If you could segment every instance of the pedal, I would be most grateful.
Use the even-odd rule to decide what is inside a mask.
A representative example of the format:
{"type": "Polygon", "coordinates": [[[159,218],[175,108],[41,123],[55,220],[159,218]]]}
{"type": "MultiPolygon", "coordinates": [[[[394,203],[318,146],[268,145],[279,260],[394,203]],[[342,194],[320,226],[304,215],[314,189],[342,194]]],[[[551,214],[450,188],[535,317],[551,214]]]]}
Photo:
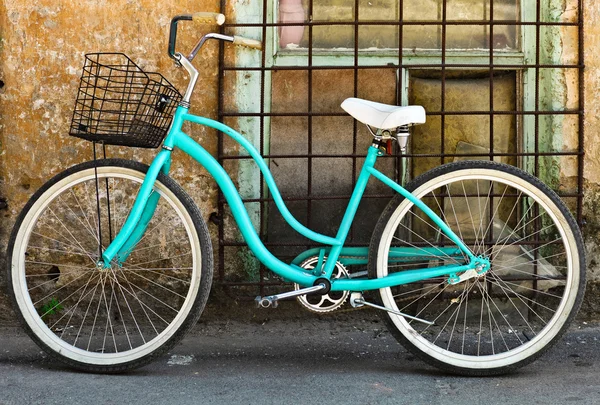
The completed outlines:
{"type": "Polygon", "coordinates": [[[350,298],[350,303],[354,308],[361,307],[364,305],[389,312],[403,317],[430,325],[434,325],[434,322],[429,321],[406,314],[395,310],[372,303],[365,301],[361,292],[352,292],[350,298]]]}
{"type": "Polygon", "coordinates": [[[273,300],[273,296],[269,296],[265,297],[257,296],[255,299],[256,304],[257,308],[267,308],[271,307],[273,308],[277,308],[278,304],[277,300],[273,300]]]}
{"type": "Polygon", "coordinates": [[[293,298],[298,296],[320,292],[326,290],[327,286],[324,284],[317,284],[317,285],[296,290],[288,292],[264,297],[258,296],[254,299],[258,308],[270,308],[268,307],[276,308],[278,305],[278,301],[282,299],[293,298]]]}

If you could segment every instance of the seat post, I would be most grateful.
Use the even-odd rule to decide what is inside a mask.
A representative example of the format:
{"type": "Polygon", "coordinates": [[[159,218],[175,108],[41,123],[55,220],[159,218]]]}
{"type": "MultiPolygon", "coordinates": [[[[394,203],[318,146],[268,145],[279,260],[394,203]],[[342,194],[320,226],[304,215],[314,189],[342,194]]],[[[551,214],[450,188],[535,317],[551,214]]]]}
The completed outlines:
{"type": "Polygon", "coordinates": [[[402,154],[405,154],[407,149],[408,139],[410,135],[409,129],[409,125],[402,125],[404,126],[397,127],[396,134],[396,138],[402,154]]]}

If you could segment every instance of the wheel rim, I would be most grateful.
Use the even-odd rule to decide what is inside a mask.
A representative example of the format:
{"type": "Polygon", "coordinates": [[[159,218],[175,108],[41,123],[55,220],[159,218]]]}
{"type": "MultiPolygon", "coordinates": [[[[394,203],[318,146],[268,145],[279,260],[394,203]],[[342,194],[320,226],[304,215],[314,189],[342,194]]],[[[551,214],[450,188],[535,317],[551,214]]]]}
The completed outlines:
{"type": "MultiPolygon", "coordinates": [[[[112,365],[130,362],[148,355],[164,344],[182,325],[195,302],[201,275],[199,270],[200,256],[199,242],[190,215],[174,193],[158,181],[154,190],[160,195],[159,206],[145,233],[122,267],[114,263],[110,269],[101,270],[95,267],[98,258],[97,213],[94,168],[78,172],[59,181],[42,194],[27,213],[16,236],[12,260],[12,281],[16,299],[24,319],[33,333],[51,350],[77,362],[99,365],[112,365]]],[[[117,167],[97,167],[101,205],[102,245],[106,246],[124,221],[144,175],[134,170],[117,167]],[[109,231],[106,198],[108,193],[112,205],[111,226],[109,231]]]]}
{"type": "MultiPolygon", "coordinates": [[[[390,319],[407,340],[421,351],[441,362],[463,368],[496,368],[508,366],[532,356],[549,343],[561,330],[574,304],[579,280],[579,263],[575,256],[576,242],[567,222],[548,196],[540,191],[535,196],[530,190],[531,184],[518,177],[497,170],[472,169],[451,172],[426,182],[413,192],[437,212],[461,238],[467,240],[474,253],[491,259],[492,267],[486,274],[454,286],[448,285],[447,278],[436,280],[437,284],[421,284],[380,290],[383,303],[391,308],[436,322],[434,328],[390,314],[390,319]],[[504,186],[490,187],[485,193],[484,183],[493,181],[504,186]],[[504,207],[510,200],[514,200],[514,212],[504,207]],[[471,233],[465,232],[464,224],[473,223],[471,233]],[[527,229],[533,229],[528,238],[527,229]]],[[[397,208],[384,230],[377,257],[377,276],[384,276],[391,272],[409,268],[417,264],[388,261],[389,245],[417,246],[415,229],[431,226],[415,215],[416,210],[406,198],[397,208]]],[[[419,265],[438,263],[465,263],[462,258],[439,255],[421,259],[419,265]]],[[[428,233],[436,235],[428,240],[429,246],[452,246],[449,240],[430,229],[428,233]]],[[[427,245],[421,236],[420,245],[427,245]]]]}

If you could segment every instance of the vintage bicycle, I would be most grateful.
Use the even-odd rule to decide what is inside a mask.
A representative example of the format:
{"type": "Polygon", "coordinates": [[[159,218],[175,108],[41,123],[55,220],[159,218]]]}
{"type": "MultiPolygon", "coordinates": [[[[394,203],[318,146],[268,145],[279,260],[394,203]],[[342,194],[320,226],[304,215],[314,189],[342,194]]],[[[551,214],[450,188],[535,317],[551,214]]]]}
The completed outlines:
{"type": "Polygon", "coordinates": [[[392,106],[354,98],[345,100],[341,107],[369,128],[373,139],[336,236],[327,236],[306,228],[290,214],[264,159],[248,140],[227,125],[189,113],[190,101],[199,73],[191,62],[207,40],[218,40],[261,50],[260,41],[215,33],[204,35],[187,57],[176,51],[177,25],[183,20],[222,24],[225,19],[222,14],[198,13],[173,17],[170,28],[168,55],[189,73],[189,84],[183,96],[160,74],[145,72],[123,54],[87,54],[69,134],[98,143],[152,148],[161,147],[150,166],[128,160],[99,158],[70,168],[52,178],[32,196],[17,219],[8,244],[8,284],[19,318],[34,341],[53,357],[78,369],[96,372],[119,372],[144,365],[172,348],[198,321],[209,295],[213,270],[212,248],[206,224],[195,203],[169,175],[173,150],[186,152],[214,177],[250,250],[268,268],[293,286],[291,291],[255,299],[259,307],[275,307],[280,300],[296,297],[304,307],[317,312],[332,312],[347,302],[354,307],[369,306],[380,310],[392,335],[418,357],[446,371],[470,375],[502,374],[527,364],[542,355],[564,332],[580,307],[585,285],[584,243],[576,222],[556,193],[536,178],[518,168],[490,161],[462,161],[443,165],[421,175],[403,187],[377,169],[376,162],[395,140],[404,154],[411,126],[425,122],[425,110],[419,106],[392,106]],[[207,126],[234,139],[256,161],[277,208],[295,231],[319,244],[287,263],[275,257],[260,240],[234,184],[217,160],[181,129],[185,122],[207,126]],[[376,224],[369,247],[343,246],[369,179],[379,180],[396,192],[376,224]]]}

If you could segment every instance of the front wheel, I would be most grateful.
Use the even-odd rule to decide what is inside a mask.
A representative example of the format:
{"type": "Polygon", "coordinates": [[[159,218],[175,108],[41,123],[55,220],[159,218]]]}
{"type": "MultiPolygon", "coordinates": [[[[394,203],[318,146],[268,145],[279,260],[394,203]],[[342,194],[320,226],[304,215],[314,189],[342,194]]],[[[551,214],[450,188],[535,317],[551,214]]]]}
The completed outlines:
{"type": "MultiPolygon", "coordinates": [[[[536,178],[514,167],[487,161],[455,162],[436,168],[420,176],[407,185],[407,189],[424,202],[460,237],[476,256],[482,256],[490,261],[491,266],[486,273],[456,284],[446,277],[378,290],[383,306],[435,323],[430,325],[389,313],[383,315],[390,331],[406,348],[425,361],[449,372],[470,375],[491,375],[504,373],[529,363],[537,358],[561,336],[578,311],[584,294],[585,278],[585,263],[583,241],[575,220],[556,194],[536,178]]],[[[383,277],[393,272],[455,264],[466,264],[466,258],[452,253],[454,244],[437,226],[407,199],[397,195],[385,209],[376,227],[370,246],[369,277],[383,277]],[[400,258],[392,253],[395,247],[412,248],[414,256],[400,258]]]]}
{"type": "Polygon", "coordinates": [[[123,263],[113,262],[109,269],[97,266],[101,253],[109,244],[125,221],[149,167],[139,163],[115,159],[80,164],[61,173],[46,183],[29,201],[18,218],[10,238],[8,249],[8,285],[18,314],[27,331],[40,347],[58,360],[85,371],[104,372],[117,372],[141,366],[169,349],[196,323],[206,303],[212,278],[212,249],[206,226],[197,208],[188,195],[169,177],[160,174],[152,191],[159,196],[157,207],[144,234],[123,263]]]}

